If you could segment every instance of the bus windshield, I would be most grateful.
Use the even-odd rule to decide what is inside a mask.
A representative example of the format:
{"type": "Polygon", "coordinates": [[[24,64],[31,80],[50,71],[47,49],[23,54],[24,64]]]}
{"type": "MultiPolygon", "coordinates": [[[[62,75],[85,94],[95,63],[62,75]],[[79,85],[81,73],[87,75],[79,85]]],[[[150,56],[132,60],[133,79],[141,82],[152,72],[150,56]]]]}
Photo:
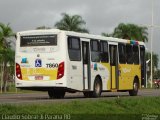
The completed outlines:
{"type": "Polygon", "coordinates": [[[57,44],[57,35],[31,35],[29,36],[21,36],[20,43],[20,47],[25,47],[40,46],[56,46],[57,44]]]}

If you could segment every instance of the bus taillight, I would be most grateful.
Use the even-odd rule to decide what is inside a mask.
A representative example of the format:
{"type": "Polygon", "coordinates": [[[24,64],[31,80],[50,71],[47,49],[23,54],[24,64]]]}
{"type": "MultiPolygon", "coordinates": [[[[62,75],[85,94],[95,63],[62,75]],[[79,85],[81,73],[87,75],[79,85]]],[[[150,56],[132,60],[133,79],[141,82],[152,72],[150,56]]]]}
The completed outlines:
{"type": "Polygon", "coordinates": [[[64,75],[64,62],[61,62],[59,65],[58,69],[57,78],[58,79],[62,78],[64,75]]]}
{"type": "Polygon", "coordinates": [[[22,79],[22,77],[20,65],[17,63],[16,64],[16,73],[17,79],[18,77],[21,81],[22,79]]]}

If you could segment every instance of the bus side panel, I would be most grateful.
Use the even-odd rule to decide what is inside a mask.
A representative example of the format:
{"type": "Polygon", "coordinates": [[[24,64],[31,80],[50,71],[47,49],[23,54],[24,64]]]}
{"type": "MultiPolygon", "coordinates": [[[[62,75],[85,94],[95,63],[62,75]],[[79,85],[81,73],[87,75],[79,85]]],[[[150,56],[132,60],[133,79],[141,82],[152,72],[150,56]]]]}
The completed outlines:
{"type": "Polygon", "coordinates": [[[69,45],[68,41],[68,37],[72,37],[67,35],[65,37],[65,42],[66,46],[65,44],[66,49],[65,50],[66,54],[67,66],[67,72],[66,70],[67,74],[66,72],[67,78],[67,88],[71,88],[70,89],[82,91],[83,89],[83,73],[82,69],[83,71],[82,64],[82,58],[81,56],[81,60],[76,60],[78,61],[74,60],[76,61],[71,61],[69,56],[70,52],[69,54],[69,48],[68,43],[69,45]]]}
{"type": "Polygon", "coordinates": [[[102,77],[103,85],[103,90],[111,90],[111,78],[110,74],[111,76],[110,72],[111,66],[110,68],[110,63],[100,63],[105,67],[106,71],[102,74],[105,74],[103,76],[105,77],[102,77]],[[105,80],[106,82],[107,83],[104,82],[105,80]]]}
{"type": "Polygon", "coordinates": [[[91,65],[91,90],[93,90],[94,82],[97,75],[101,77],[102,83],[102,90],[110,90],[111,86],[110,75],[110,64],[108,63],[100,63],[92,62],[91,65]]]}
{"type": "Polygon", "coordinates": [[[141,75],[140,65],[133,65],[123,64],[119,64],[119,90],[128,90],[133,89],[133,83],[135,76],[138,76],[139,80],[140,83],[141,75]]]}
{"type": "Polygon", "coordinates": [[[81,90],[79,91],[83,90],[83,77],[82,66],[82,62],[81,61],[77,62],[79,61],[69,61],[68,64],[68,72],[67,76],[68,74],[67,87],[69,88],[77,90],[81,90]]]}

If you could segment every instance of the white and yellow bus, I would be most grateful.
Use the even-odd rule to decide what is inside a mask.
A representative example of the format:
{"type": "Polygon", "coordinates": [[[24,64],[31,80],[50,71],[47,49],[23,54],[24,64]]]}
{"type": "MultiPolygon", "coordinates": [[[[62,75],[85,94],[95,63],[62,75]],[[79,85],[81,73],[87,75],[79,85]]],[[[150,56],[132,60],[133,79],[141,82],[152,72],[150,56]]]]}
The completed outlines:
{"type": "Polygon", "coordinates": [[[16,64],[15,70],[16,82],[16,87],[21,89],[30,90],[48,91],[49,98],[63,98],[66,92],[71,92],[73,93],[78,91],[83,92],[85,97],[99,97],[101,94],[101,92],[122,91],[128,91],[131,96],[137,95],[138,89],[142,87],[140,86],[145,83],[145,43],[132,40],[127,40],[109,37],[105,37],[97,35],[92,35],[84,33],[80,33],[68,31],[64,31],[56,29],[51,29],[49,30],[32,30],[28,31],[18,32],[16,36],[16,54],[15,58],[16,64]]]}

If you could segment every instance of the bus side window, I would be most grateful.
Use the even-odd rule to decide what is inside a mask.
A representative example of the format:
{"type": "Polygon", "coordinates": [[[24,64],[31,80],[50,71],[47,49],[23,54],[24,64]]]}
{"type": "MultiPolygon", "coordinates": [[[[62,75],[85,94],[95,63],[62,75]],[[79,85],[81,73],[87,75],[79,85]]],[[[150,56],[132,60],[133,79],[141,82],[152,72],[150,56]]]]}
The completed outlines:
{"type": "Polygon", "coordinates": [[[133,64],[133,49],[132,45],[128,44],[126,46],[126,55],[127,63],[129,64],[133,64]]]}
{"type": "Polygon", "coordinates": [[[126,64],[126,48],[125,44],[119,43],[118,47],[119,55],[119,63],[122,64],[126,64]]]}
{"type": "Polygon", "coordinates": [[[98,40],[91,40],[91,58],[92,62],[100,62],[100,51],[99,53],[100,49],[100,45],[98,40]]]}
{"type": "Polygon", "coordinates": [[[101,62],[108,62],[109,61],[108,58],[108,43],[105,41],[100,41],[101,48],[100,46],[101,49],[100,50],[101,54],[100,52],[101,59],[101,62]]]}
{"type": "Polygon", "coordinates": [[[139,50],[138,45],[133,45],[133,60],[134,64],[139,64],[139,50]]]}
{"type": "Polygon", "coordinates": [[[81,49],[80,44],[80,38],[76,37],[68,37],[68,47],[69,57],[71,61],[81,61],[81,52],[80,49],[81,51],[80,47],[81,49]]]}
{"type": "Polygon", "coordinates": [[[146,84],[145,80],[146,82],[146,68],[145,55],[145,48],[142,44],[142,46],[140,46],[140,53],[141,67],[141,84],[144,85],[146,84]]]}
{"type": "Polygon", "coordinates": [[[87,44],[86,43],[82,43],[82,47],[83,47],[82,51],[83,57],[83,64],[88,64],[88,55],[87,57],[89,50],[88,52],[87,44]]]}
{"type": "Polygon", "coordinates": [[[145,65],[145,47],[144,46],[140,46],[140,53],[141,65],[145,65]]]}

